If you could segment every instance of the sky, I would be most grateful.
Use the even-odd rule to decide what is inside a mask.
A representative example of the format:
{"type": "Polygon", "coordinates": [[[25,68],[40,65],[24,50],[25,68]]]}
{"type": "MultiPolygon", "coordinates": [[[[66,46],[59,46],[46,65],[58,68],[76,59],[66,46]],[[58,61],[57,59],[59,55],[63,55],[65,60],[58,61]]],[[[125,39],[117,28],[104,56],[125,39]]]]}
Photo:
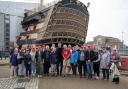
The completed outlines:
{"type": "MultiPolygon", "coordinates": [[[[125,44],[128,45],[128,0],[79,0],[82,2],[86,5],[88,1],[89,2],[91,3],[89,8],[88,8],[90,15],[89,25],[88,30],[87,41],[92,41],[94,36],[101,35],[115,37],[120,39],[121,41],[122,39],[122,31],[123,33],[123,39],[125,44]]],[[[41,0],[3,0],[4,1],[9,1],[26,2],[38,2],[41,0]]],[[[44,3],[48,3],[53,1],[55,0],[44,0],[44,3]]],[[[1,0],[0,1],[3,1],[1,0]]]]}

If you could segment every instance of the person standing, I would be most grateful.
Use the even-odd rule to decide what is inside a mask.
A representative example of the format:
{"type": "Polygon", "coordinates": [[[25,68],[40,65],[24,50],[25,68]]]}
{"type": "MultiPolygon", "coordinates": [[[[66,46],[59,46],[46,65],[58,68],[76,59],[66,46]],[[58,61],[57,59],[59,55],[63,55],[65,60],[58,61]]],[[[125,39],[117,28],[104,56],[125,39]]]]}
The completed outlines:
{"type": "Polygon", "coordinates": [[[99,79],[100,73],[100,61],[101,57],[98,51],[99,50],[95,48],[94,52],[95,52],[94,60],[93,65],[94,72],[95,78],[95,79],[99,79]]]}
{"type": "Polygon", "coordinates": [[[50,58],[51,70],[52,76],[56,76],[56,67],[57,60],[56,56],[57,58],[56,52],[56,48],[54,47],[51,48],[50,58]]]}
{"type": "Polygon", "coordinates": [[[16,77],[17,76],[16,72],[18,64],[17,56],[18,54],[18,50],[19,49],[15,48],[13,53],[11,54],[10,61],[11,68],[10,73],[10,78],[16,77]]]}
{"type": "Polygon", "coordinates": [[[62,54],[64,59],[63,60],[63,76],[65,77],[67,75],[66,70],[69,62],[69,58],[71,53],[66,44],[65,46],[64,44],[62,54]]]}
{"type": "Polygon", "coordinates": [[[47,76],[49,76],[49,69],[51,65],[50,64],[50,49],[48,45],[47,44],[46,49],[44,52],[44,74],[47,76]]]}
{"type": "Polygon", "coordinates": [[[32,60],[32,76],[35,76],[36,72],[36,58],[35,57],[36,53],[35,48],[32,48],[30,53],[32,60]]]}
{"type": "MultiPolygon", "coordinates": [[[[70,57],[69,58],[67,61],[68,61],[67,66],[67,74],[70,75],[71,73],[71,71],[72,67],[71,69],[70,57]]],[[[69,43],[68,48],[70,51],[70,55],[72,52],[72,47],[69,43]]]]}
{"type": "Polygon", "coordinates": [[[24,55],[24,59],[26,71],[26,77],[30,78],[31,77],[32,67],[31,69],[32,59],[30,54],[30,50],[28,49],[26,49],[26,54],[24,55]]]}
{"type": "Polygon", "coordinates": [[[116,82],[114,83],[119,84],[119,76],[120,74],[118,68],[120,65],[120,57],[116,49],[114,49],[112,53],[112,60],[110,61],[114,64],[113,65],[112,64],[113,68],[109,68],[113,70],[113,81],[111,82],[116,82]]]}
{"type": "Polygon", "coordinates": [[[77,69],[76,66],[77,68],[78,55],[78,51],[77,51],[75,46],[74,45],[73,50],[70,56],[70,62],[73,73],[73,77],[77,76],[76,75],[77,70],[76,72],[77,69]]]}
{"type": "Polygon", "coordinates": [[[57,76],[61,75],[60,76],[62,75],[63,63],[63,57],[62,53],[63,49],[62,48],[62,44],[60,43],[58,43],[58,46],[56,50],[57,58],[57,68],[56,66],[57,70],[57,76]]]}
{"type": "Polygon", "coordinates": [[[25,53],[25,49],[22,48],[18,54],[18,58],[17,56],[18,62],[18,66],[19,70],[18,68],[18,74],[20,78],[23,78],[25,75],[25,71],[27,70],[25,70],[24,57],[25,53]]]}
{"type": "Polygon", "coordinates": [[[103,48],[103,54],[101,56],[101,60],[100,65],[102,70],[103,76],[104,81],[105,80],[109,80],[109,75],[110,61],[110,54],[108,50],[106,49],[108,48],[103,48]]]}
{"type": "Polygon", "coordinates": [[[41,47],[40,45],[37,49],[36,47],[36,52],[35,56],[36,60],[36,73],[38,77],[42,77],[42,75],[44,74],[43,71],[44,73],[43,64],[44,57],[43,59],[44,55],[44,52],[42,48],[41,47]]]}
{"type": "Polygon", "coordinates": [[[87,67],[88,79],[92,79],[93,67],[94,56],[94,52],[90,45],[89,45],[87,50],[85,52],[85,58],[87,67]]]}
{"type": "Polygon", "coordinates": [[[78,67],[80,78],[82,78],[82,76],[86,77],[86,71],[87,71],[86,67],[85,54],[85,50],[83,46],[79,52],[78,65],[78,67]]]}

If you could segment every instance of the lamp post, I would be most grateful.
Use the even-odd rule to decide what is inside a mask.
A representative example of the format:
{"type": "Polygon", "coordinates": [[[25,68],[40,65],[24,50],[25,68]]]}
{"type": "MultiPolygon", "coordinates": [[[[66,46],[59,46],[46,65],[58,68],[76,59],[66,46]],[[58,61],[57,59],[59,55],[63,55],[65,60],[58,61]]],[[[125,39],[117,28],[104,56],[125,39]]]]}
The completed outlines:
{"type": "Polygon", "coordinates": [[[122,47],[123,49],[124,41],[123,36],[124,32],[122,30],[122,47]]]}

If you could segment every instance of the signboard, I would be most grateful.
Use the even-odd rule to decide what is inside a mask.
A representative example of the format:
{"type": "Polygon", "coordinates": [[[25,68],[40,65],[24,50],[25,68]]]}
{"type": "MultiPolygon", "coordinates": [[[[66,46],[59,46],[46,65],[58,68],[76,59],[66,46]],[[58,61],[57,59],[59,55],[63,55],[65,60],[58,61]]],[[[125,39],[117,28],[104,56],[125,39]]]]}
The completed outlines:
{"type": "Polygon", "coordinates": [[[128,49],[120,49],[122,50],[118,50],[119,54],[120,54],[120,58],[121,66],[119,69],[121,70],[119,71],[128,71],[128,49]]]}
{"type": "Polygon", "coordinates": [[[122,71],[128,71],[128,56],[122,56],[120,57],[121,67],[119,69],[122,71]]]}

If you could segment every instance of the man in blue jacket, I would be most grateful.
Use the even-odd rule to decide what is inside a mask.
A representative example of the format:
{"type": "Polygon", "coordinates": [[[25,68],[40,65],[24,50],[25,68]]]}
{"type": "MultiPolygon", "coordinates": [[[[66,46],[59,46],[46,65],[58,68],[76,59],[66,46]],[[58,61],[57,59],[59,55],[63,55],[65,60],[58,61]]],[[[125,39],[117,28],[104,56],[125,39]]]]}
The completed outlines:
{"type": "Polygon", "coordinates": [[[76,76],[76,70],[78,58],[78,52],[76,48],[77,47],[73,47],[73,50],[70,57],[70,63],[72,68],[73,74],[73,76],[76,76]]]}

